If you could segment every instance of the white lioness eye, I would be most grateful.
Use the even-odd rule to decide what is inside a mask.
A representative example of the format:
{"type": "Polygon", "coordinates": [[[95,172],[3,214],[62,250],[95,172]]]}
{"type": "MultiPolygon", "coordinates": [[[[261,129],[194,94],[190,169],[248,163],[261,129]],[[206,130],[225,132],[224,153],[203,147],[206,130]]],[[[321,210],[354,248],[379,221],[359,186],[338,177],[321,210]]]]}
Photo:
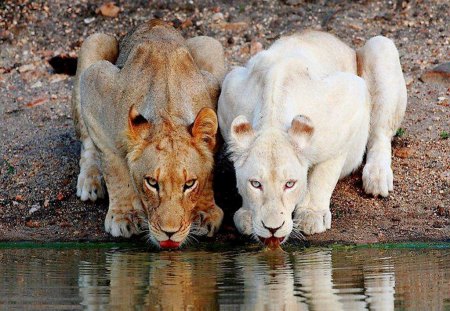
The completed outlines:
{"type": "Polygon", "coordinates": [[[192,180],[188,180],[184,185],[184,191],[189,190],[187,189],[193,188],[196,184],[197,180],[195,179],[190,179],[192,180]]]}
{"type": "Polygon", "coordinates": [[[261,189],[262,187],[261,183],[258,181],[254,180],[250,180],[250,184],[255,188],[257,189],[261,189]]]}
{"type": "Polygon", "coordinates": [[[146,185],[150,188],[155,188],[153,189],[159,190],[159,186],[157,180],[151,177],[145,177],[145,181],[146,185]]]}
{"type": "Polygon", "coordinates": [[[286,181],[285,188],[289,189],[293,187],[295,184],[297,182],[292,180],[287,182],[286,181]]]}

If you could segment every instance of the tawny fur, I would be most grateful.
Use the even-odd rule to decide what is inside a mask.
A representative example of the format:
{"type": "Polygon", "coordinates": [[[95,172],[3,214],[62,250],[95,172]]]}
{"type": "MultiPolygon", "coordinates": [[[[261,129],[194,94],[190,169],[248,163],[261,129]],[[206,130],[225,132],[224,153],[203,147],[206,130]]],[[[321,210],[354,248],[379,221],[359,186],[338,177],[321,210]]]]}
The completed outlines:
{"type": "Polygon", "coordinates": [[[135,28],[122,39],[119,46],[113,37],[102,34],[96,34],[89,37],[82,46],[72,100],[75,123],[83,144],[80,165],[79,183],[77,192],[82,199],[96,200],[102,192],[100,180],[104,178],[109,197],[109,209],[105,221],[105,229],[114,236],[130,236],[141,231],[142,226],[148,225],[149,239],[159,246],[159,241],[171,240],[182,243],[188,235],[193,221],[201,216],[209,235],[213,235],[221,224],[223,213],[214,201],[212,189],[213,154],[216,148],[217,119],[215,110],[221,82],[225,71],[223,51],[220,43],[210,37],[201,37],[185,40],[171,27],[155,19],[135,28]],[[150,177],[157,182],[157,188],[153,188],[146,182],[150,177]],[[195,180],[194,186],[188,189],[184,185],[191,180],[195,180]],[[207,55],[207,60],[201,57],[207,55]]]}
{"type": "Polygon", "coordinates": [[[235,165],[238,189],[243,198],[243,205],[234,216],[235,224],[242,233],[251,234],[263,238],[275,237],[286,241],[294,227],[307,234],[321,233],[331,227],[330,199],[337,181],[359,167],[367,148],[367,159],[363,171],[363,185],[366,192],[375,195],[387,196],[393,189],[393,176],[391,168],[391,140],[403,118],[407,101],[405,84],[396,47],[391,40],[381,36],[372,38],[359,50],[355,51],[330,34],[313,30],[279,39],[270,48],[255,55],[246,66],[234,69],[225,77],[219,102],[218,113],[222,134],[228,144],[231,157],[235,165]],[[266,228],[278,229],[273,233],[266,228]]]}

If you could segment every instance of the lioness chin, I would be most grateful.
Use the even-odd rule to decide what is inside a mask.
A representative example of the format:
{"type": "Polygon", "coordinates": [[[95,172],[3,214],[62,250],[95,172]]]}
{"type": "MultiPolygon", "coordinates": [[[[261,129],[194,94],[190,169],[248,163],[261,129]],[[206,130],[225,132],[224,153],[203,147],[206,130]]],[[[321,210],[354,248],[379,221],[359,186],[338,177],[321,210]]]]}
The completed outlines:
{"type": "Polygon", "coordinates": [[[391,140],[403,118],[407,101],[406,88],[396,47],[391,40],[381,36],[372,38],[359,50],[355,51],[330,34],[314,31],[307,31],[302,33],[279,39],[270,48],[255,55],[246,66],[234,69],[225,78],[219,100],[218,115],[222,134],[228,145],[230,154],[235,166],[238,190],[243,199],[243,206],[234,214],[234,221],[239,231],[244,234],[251,234],[264,243],[273,247],[285,242],[294,230],[298,233],[313,234],[323,232],[331,227],[330,199],[338,180],[359,167],[367,149],[366,162],[362,175],[364,189],[368,194],[386,196],[393,190],[393,174],[391,168],[391,140]]]}
{"type": "Polygon", "coordinates": [[[94,200],[104,196],[102,178],[106,182],[109,198],[109,207],[105,222],[105,230],[115,236],[128,237],[146,230],[149,238],[155,245],[164,248],[177,248],[188,238],[194,220],[211,236],[219,229],[224,213],[214,202],[212,182],[213,155],[216,148],[216,137],[218,126],[215,110],[221,82],[225,71],[223,49],[219,42],[209,37],[200,37],[184,40],[177,31],[158,20],[153,20],[135,28],[118,43],[113,37],[102,34],[91,35],[83,44],[80,53],[72,100],[75,124],[82,144],[77,193],[82,200],[94,200]]]}

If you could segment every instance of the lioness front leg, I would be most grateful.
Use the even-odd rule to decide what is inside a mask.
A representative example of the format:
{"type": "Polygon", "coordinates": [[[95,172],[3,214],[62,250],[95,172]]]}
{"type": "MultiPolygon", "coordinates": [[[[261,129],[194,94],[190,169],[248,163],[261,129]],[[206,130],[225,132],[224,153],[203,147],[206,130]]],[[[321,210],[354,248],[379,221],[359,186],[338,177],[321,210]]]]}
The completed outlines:
{"type": "Polygon", "coordinates": [[[337,158],[320,163],[313,167],[308,178],[308,191],[304,200],[296,207],[294,216],[295,222],[299,229],[306,234],[309,235],[323,232],[331,228],[331,221],[330,202],[331,196],[339,179],[343,167],[345,162],[346,156],[341,155],[337,158]]]}
{"type": "Polygon", "coordinates": [[[358,61],[358,75],[365,79],[370,93],[372,106],[370,134],[367,147],[367,159],[363,171],[363,184],[365,192],[375,196],[380,195],[384,197],[389,196],[389,191],[393,191],[393,173],[391,167],[391,141],[401,123],[405,112],[407,100],[406,86],[400,64],[398,52],[393,42],[387,38],[380,35],[369,40],[361,49],[357,51],[358,61]]]}
{"type": "Polygon", "coordinates": [[[82,142],[79,165],[80,167],[80,171],[77,182],[77,196],[83,201],[89,200],[93,201],[104,198],[105,192],[100,164],[100,156],[90,137],[85,137],[82,142]]]}
{"type": "Polygon", "coordinates": [[[121,236],[127,238],[134,234],[141,233],[141,225],[146,217],[140,200],[133,187],[125,161],[116,155],[110,155],[101,160],[104,164],[104,174],[109,196],[109,205],[108,212],[105,219],[105,230],[112,235],[116,237],[121,236]]]}
{"type": "Polygon", "coordinates": [[[207,236],[212,237],[219,229],[222,222],[224,213],[223,213],[222,209],[215,204],[214,196],[212,186],[212,177],[207,182],[203,191],[202,196],[197,203],[196,209],[201,218],[201,225],[207,229],[207,236]]]}

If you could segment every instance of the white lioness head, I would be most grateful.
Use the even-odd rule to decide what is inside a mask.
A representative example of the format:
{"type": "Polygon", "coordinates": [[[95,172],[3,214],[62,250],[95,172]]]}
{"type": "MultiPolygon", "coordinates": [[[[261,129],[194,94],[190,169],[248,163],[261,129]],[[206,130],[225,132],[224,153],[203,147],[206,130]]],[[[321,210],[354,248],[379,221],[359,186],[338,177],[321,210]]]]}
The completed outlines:
{"type": "Polygon", "coordinates": [[[263,129],[256,132],[245,116],[239,116],[232,122],[229,149],[235,166],[238,190],[242,197],[244,210],[247,209],[251,211],[251,217],[252,235],[265,244],[276,247],[287,240],[293,228],[293,213],[296,205],[306,192],[307,184],[308,163],[301,155],[301,151],[307,146],[313,133],[313,127],[309,119],[303,116],[298,116],[293,119],[290,127],[286,132],[278,129],[263,129]]]}

